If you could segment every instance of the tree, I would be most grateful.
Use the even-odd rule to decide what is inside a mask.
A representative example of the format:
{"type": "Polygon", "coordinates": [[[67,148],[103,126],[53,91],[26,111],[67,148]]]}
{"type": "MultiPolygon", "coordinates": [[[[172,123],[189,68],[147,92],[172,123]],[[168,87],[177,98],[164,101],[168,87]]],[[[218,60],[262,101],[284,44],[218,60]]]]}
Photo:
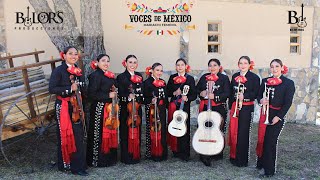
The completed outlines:
{"type": "Polygon", "coordinates": [[[59,24],[51,23],[46,23],[42,24],[51,40],[58,50],[58,51],[62,51],[66,46],[73,45],[79,50],[88,55],[90,60],[96,57],[101,53],[105,53],[103,34],[103,30],[101,20],[101,0],[80,0],[81,20],[81,26],[78,25],[74,12],[72,8],[67,0],[52,0],[54,5],[54,11],[50,8],[48,2],[45,0],[28,0],[35,10],[38,15],[41,12],[63,12],[63,23],[59,24]],[[63,28],[63,31],[56,31],[48,30],[48,28],[52,28],[54,27],[63,28]]]}

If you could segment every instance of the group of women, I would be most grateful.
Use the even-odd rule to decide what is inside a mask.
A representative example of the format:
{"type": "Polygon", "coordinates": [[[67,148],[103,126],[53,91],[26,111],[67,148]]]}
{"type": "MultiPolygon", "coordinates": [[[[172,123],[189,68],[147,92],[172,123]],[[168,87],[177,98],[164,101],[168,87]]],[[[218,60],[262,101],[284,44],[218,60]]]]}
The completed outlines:
{"type": "MultiPolygon", "coordinates": [[[[273,76],[263,79],[261,84],[260,79],[255,73],[251,72],[252,62],[248,56],[241,56],[238,62],[239,71],[232,76],[231,83],[228,77],[222,73],[221,62],[217,59],[210,59],[208,63],[209,72],[201,76],[196,86],[193,76],[188,74],[190,67],[184,59],[178,59],[175,64],[177,73],[171,75],[167,83],[161,77],[163,73],[163,66],[159,63],[155,63],[146,69],[147,79],[143,81],[143,76],[136,70],[138,66],[138,58],[130,54],[122,63],[126,70],[116,77],[110,70],[110,56],[101,53],[91,65],[95,70],[89,77],[89,84],[85,90],[83,74],[75,64],[78,59],[77,49],[69,46],[61,54],[64,62],[52,72],[49,87],[50,93],[58,95],[55,105],[57,123],[57,135],[59,140],[58,147],[58,168],[62,171],[70,171],[74,174],[85,176],[89,174],[86,172],[87,166],[102,167],[115,165],[117,161],[118,139],[120,140],[120,161],[126,164],[135,164],[141,160],[141,144],[142,104],[145,108],[146,134],[146,147],[145,158],[157,161],[167,160],[169,147],[174,156],[184,161],[189,161],[190,153],[190,103],[199,97],[200,101],[199,112],[204,111],[210,108],[220,114],[222,118],[221,130],[225,135],[227,127],[226,123],[228,108],[230,108],[229,136],[227,141],[230,147],[230,162],[234,165],[240,167],[248,166],[251,125],[254,111],[254,100],[258,101],[259,105],[263,106],[260,118],[257,148],[257,169],[264,169],[262,176],[273,176],[276,170],[277,148],[277,141],[285,122],[284,117],[291,106],[295,89],[293,81],[283,76],[285,67],[280,59],[271,60],[270,67],[273,76]],[[167,131],[167,124],[172,120],[174,111],[179,109],[182,100],[184,104],[183,109],[188,115],[186,122],[188,132],[182,137],[171,136],[167,131]],[[85,122],[79,118],[75,118],[75,105],[74,100],[76,92],[81,93],[84,100],[89,99],[91,103],[87,143],[87,150],[85,150],[85,122]],[[214,81],[215,87],[214,91],[208,91],[208,81],[214,81]],[[186,84],[190,87],[188,93],[183,93],[183,89],[186,84]],[[211,107],[208,107],[208,99],[210,99],[211,107]],[[267,106],[268,116],[264,113],[267,106]],[[266,126],[265,121],[271,122],[266,126]],[[265,92],[270,94],[264,97],[265,92]]],[[[200,155],[200,159],[206,166],[210,166],[213,159],[217,160],[223,158],[223,152],[214,156],[200,155]]],[[[79,111],[80,117],[85,113],[79,111]]]]}

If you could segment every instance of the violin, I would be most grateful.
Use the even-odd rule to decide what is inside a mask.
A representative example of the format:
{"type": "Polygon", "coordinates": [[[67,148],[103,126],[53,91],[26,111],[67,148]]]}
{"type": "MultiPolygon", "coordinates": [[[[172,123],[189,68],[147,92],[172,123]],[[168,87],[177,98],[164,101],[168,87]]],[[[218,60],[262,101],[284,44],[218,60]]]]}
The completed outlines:
{"type": "Polygon", "coordinates": [[[155,144],[157,148],[158,144],[158,138],[162,138],[160,137],[158,137],[158,132],[161,132],[161,123],[159,113],[160,112],[158,108],[157,101],[155,103],[150,105],[150,125],[151,133],[153,132],[155,135],[155,144]]]}
{"type": "Polygon", "coordinates": [[[75,83],[76,83],[78,87],[74,94],[77,96],[71,96],[70,102],[73,108],[72,115],[72,121],[76,123],[77,122],[80,120],[82,122],[84,133],[84,141],[87,137],[86,124],[85,120],[83,107],[81,93],[79,85],[79,80],[74,77],[74,75],[71,75],[70,78],[72,84],[75,83]]]}
{"type": "Polygon", "coordinates": [[[81,116],[80,113],[81,115],[81,111],[79,106],[78,105],[76,96],[72,96],[70,99],[70,102],[72,106],[72,121],[75,123],[79,121],[81,116]]]}
{"type": "MultiPolygon", "coordinates": [[[[119,127],[120,123],[118,116],[119,106],[117,102],[117,98],[116,96],[112,98],[112,103],[111,103],[107,106],[106,111],[107,112],[104,112],[109,114],[108,118],[105,119],[105,123],[107,127],[108,128],[112,130],[113,129],[117,129],[119,127]]],[[[116,92],[116,89],[114,85],[113,85],[111,89],[111,92],[116,92]]]]}
{"type": "MultiPolygon", "coordinates": [[[[128,126],[133,128],[138,127],[141,123],[141,118],[138,113],[139,107],[140,109],[140,104],[135,101],[135,97],[130,104],[129,102],[128,106],[127,104],[127,109],[129,113],[128,119],[127,120],[127,124],[128,126]]],[[[130,92],[135,95],[135,94],[133,90],[132,85],[130,85],[130,92]]]]}
{"type": "Polygon", "coordinates": [[[159,113],[160,112],[158,107],[157,102],[155,104],[151,104],[150,107],[150,116],[149,121],[150,119],[150,125],[151,131],[157,132],[161,131],[161,123],[159,113]]]}

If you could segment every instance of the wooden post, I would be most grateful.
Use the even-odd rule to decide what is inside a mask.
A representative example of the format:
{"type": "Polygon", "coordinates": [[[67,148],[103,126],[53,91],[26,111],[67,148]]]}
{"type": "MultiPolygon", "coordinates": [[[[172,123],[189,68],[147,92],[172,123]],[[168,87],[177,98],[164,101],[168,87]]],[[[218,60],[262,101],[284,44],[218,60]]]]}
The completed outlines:
{"type": "MultiPolygon", "coordinates": [[[[25,92],[28,93],[31,91],[28,77],[27,69],[22,69],[23,80],[24,82],[25,92]]],[[[32,118],[36,117],[36,113],[34,107],[33,101],[32,98],[32,94],[31,94],[27,96],[27,101],[31,116],[31,118],[32,118]]]]}
{"type": "Polygon", "coordinates": [[[1,125],[3,120],[3,116],[1,104],[0,102],[0,123],[1,125]]]}
{"type": "MultiPolygon", "coordinates": [[[[14,67],[13,60],[14,59],[10,58],[8,59],[10,68],[14,67]]],[[[8,52],[8,56],[11,56],[10,52],[9,54],[8,52]]]]}
{"type": "MultiPolygon", "coordinates": [[[[38,53],[36,53],[35,56],[35,61],[38,62],[39,62],[39,57],[38,53]]],[[[36,50],[35,48],[35,52],[37,52],[37,48],[36,50]]]]}
{"type": "MultiPolygon", "coordinates": [[[[52,72],[55,68],[56,68],[55,63],[56,62],[52,62],[51,65],[52,72]]],[[[51,56],[51,60],[53,61],[53,56],[51,56]]]]}

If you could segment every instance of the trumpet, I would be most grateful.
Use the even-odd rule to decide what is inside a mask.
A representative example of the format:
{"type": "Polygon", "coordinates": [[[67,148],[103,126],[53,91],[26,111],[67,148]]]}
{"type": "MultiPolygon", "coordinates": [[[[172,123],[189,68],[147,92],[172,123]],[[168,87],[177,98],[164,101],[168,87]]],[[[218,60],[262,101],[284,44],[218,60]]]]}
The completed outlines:
{"type": "MultiPolygon", "coordinates": [[[[264,123],[264,124],[269,125],[270,125],[269,118],[269,102],[265,105],[263,105],[263,115],[266,115],[266,119],[264,123]]],[[[267,83],[265,83],[265,90],[263,94],[263,99],[265,99],[269,100],[270,93],[270,89],[268,87],[267,89],[267,85],[266,87],[267,83]]]]}
{"type": "Polygon", "coordinates": [[[236,103],[234,112],[233,117],[237,117],[237,110],[241,110],[242,109],[242,105],[243,101],[239,99],[239,93],[244,93],[245,88],[244,84],[240,83],[240,79],[238,82],[237,92],[236,99],[236,103]]]}

